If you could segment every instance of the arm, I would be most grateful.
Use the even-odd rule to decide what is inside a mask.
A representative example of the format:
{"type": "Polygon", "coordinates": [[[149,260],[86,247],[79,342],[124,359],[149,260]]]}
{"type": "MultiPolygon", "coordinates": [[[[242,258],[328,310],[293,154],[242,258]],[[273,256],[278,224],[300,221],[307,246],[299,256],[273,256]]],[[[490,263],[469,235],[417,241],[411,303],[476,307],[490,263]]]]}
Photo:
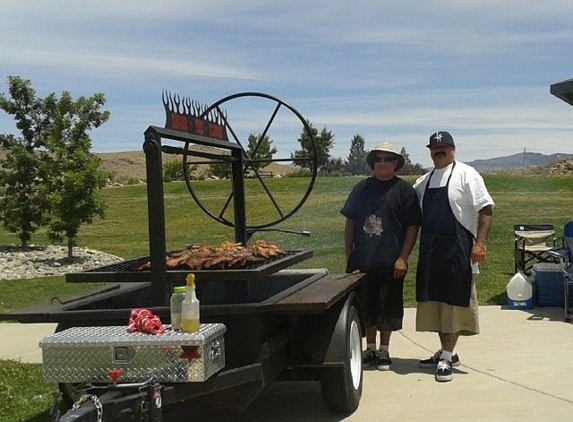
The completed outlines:
{"type": "Polygon", "coordinates": [[[408,266],[407,262],[413,248],[416,242],[417,237],[418,233],[418,226],[411,226],[407,228],[404,241],[401,252],[399,256],[395,262],[394,268],[394,272],[393,277],[397,279],[404,278],[407,272],[408,266]]]}
{"type": "Polygon", "coordinates": [[[344,231],[345,253],[346,262],[348,262],[349,256],[353,249],[354,241],[354,220],[346,217],[346,221],[344,231]]]}
{"type": "Polygon", "coordinates": [[[491,226],[493,212],[493,208],[491,205],[487,205],[479,211],[478,216],[478,221],[477,236],[476,241],[472,249],[471,255],[471,259],[472,263],[478,263],[482,262],[485,258],[486,254],[486,246],[485,244],[487,240],[491,226]]]}

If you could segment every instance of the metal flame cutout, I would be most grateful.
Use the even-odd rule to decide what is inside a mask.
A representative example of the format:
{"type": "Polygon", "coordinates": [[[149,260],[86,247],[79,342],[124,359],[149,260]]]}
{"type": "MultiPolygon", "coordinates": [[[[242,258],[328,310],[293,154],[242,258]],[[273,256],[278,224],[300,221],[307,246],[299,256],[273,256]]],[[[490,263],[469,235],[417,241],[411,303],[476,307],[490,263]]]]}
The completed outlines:
{"type": "Polygon", "coordinates": [[[175,114],[184,115],[197,118],[205,121],[219,125],[224,126],[227,118],[226,111],[222,111],[217,107],[210,110],[206,113],[208,106],[188,97],[183,97],[178,94],[174,94],[168,91],[162,90],[162,99],[168,122],[171,114],[175,114]]]}

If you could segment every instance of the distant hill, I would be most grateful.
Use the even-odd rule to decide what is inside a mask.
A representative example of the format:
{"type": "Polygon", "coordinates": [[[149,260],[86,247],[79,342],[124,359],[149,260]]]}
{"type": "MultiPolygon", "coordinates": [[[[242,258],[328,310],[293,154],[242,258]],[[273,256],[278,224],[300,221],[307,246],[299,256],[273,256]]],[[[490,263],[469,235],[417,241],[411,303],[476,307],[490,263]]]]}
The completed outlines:
{"type": "Polygon", "coordinates": [[[539,153],[527,152],[523,153],[519,153],[508,156],[488,159],[481,159],[469,162],[465,162],[480,172],[488,172],[519,169],[530,166],[541,166],[560,161],[573,159],[573,154],[558,153],[547,155],[539,153]]]}
{"type": "MultiPolygon", "coordinates": [[[[557,153],[547,155],[539,153],[527,152],[507,156],[476,160],[466,163],[482,173],[506,171],[510,172],[521,170],[525,165],[530,171],[535,168],[539,173],[558,174],[573,174],[573,154],[557,153]]],[[[116,181],[124,182],[130,179],[146,180],[145,154],[141,151],[125,151],[127,152],[98,153],[94,154],[102,159],[101,169],[113,173],[116,181]]],[[[295,167],[274,163],[264,169],[280,176],[293,171],[295,167]]],[[[0,160],[5,156],[5,150],[0,146],[0,160]]],[[[181,159],[177,156],[166,157],[166,160],[175,159],[181,159]]]]}

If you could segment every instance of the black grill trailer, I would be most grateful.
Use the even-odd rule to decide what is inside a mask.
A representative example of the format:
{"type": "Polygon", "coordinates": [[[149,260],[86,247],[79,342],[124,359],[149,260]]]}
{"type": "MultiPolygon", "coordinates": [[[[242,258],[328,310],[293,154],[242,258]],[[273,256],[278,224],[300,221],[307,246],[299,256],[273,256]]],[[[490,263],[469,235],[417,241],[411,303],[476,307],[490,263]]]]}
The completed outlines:
{"type": "MultiPolygon", "coordinates": [[[[293,269],[289,267],[312,256],[312,251],[287,251],[287,256],[250,268],[235,270],[195,271],[197,294],[201,301],[201,324],[219,323],[225,326],[225,366],[203,382],[157,383],[152,376],[144,382],[126,383],[110,381],[94,383],[88,379],[82,382],[60,382],[60,391],[70,409],[61,417],[54,406],[51,417],[52,421],[160,421],[164,409],[189,401],[207,404],[210,409],[243,410],[273,381],[312,380],[319,382],[325,404],[331,411],[348,413],[357,409],[362,393],[361,340],[364,334],[361,294],[364,278],[362,274],[331,274],[325,269],[293,269]]],[[[192,155],[191,145],[198,144],[227,152],[216,158],[230,161],[232,172],[235,240],[245,244],[257,228],[247,226],[245,212],[244,175],[250,159],[239,144],[170,128],[169,121],[165,128],[149,127],[145,134],[143,149],[146,156],[150,256],[150,271],[138,272],[128,270],[133,262],[67,275],[66,282],[106,282],[105,286],[84,295],[2,315],[0,319],[31,323],[44,322],[57,323],[57,332],[74,327],[126,326],[131,309],[145,307],[165,321],[170,320],[169,297],[174,285],[181,285],[187,272],[166,270],[165,223],[161,155],[165,153],[192,155]],[[181,143],[182,147],[162,146],[164,138],[181,143]]],[[[206,111],[218,110],[218,103],[249,96],[277,102],[277,108],[286,107],[298,116],[298,112],[281,101],[264,94],[244,93],[220,101],[206,111]]],[[[315,162],[311,188],[316,174],[316,156],[308,159],[315,162]]]]}

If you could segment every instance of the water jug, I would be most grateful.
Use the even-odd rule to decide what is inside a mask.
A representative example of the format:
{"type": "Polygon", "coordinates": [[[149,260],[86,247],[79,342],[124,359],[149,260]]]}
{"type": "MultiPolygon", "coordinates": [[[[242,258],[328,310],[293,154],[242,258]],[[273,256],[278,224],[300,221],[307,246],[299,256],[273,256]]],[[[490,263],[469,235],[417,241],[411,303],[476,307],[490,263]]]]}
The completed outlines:
{"type": "Polygon", "coordinates": [[[525,276],[522,272],[518,272],[512,276],[512,277],[507,285],[507,289],[508,305],[509,309],[531,309],[533,306],[533,288],[532,283],[527,276],[525,276]]]}

